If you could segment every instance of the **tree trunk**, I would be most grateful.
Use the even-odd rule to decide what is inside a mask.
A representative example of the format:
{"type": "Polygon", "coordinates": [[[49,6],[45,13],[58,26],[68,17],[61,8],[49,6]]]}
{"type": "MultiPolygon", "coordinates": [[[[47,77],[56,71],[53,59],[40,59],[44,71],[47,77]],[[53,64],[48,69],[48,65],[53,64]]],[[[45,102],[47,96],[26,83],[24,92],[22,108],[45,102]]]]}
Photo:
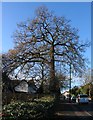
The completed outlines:
{"type": "Polygon", "coordinates": [[[54,46],[52,44],[50,52],[51,59],[50,64],[50,92],[54,92],[55,90],[55,67],[54,54],[54,46]]]}

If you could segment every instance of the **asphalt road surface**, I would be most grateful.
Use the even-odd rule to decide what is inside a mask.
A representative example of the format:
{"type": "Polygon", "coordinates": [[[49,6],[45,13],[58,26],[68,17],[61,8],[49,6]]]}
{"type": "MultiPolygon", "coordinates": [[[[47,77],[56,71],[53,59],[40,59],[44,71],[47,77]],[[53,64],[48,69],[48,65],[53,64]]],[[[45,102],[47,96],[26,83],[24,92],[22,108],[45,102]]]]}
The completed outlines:
{"type": "Polygon", "coordinates": [[[76,103],[68,103],[70,102],[60,100],[50,112],[48,116],[47,120],[53,120],[51,119],[56,120],[93,120],[93,103],[91,102],[88,104],[80,104],[80,105],[76,103]]]}

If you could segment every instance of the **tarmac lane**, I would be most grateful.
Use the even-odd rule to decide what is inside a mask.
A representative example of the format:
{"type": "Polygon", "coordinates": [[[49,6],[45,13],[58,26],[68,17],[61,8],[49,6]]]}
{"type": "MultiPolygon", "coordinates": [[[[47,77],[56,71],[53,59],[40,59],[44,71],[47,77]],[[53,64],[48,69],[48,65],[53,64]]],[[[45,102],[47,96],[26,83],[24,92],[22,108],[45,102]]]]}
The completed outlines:
{"type": "Polygon", "coordinates": [[[91,120],[89,119],[93,120],[93,104],[89,103],[90,104],[78,104],[74,103],[74,105],[72,102],[71,106],[74,111],[74,112],[77,118],[78,116],[78,119],[83,120],[91,120]]]}
{"type": "Polygon", "coordinates": [[[53,110],[53,112],[51,112],[51,114],[47,120],[93,120],[93,103],[85,104],[80,104],[80,105],[76,103],[70,103],[65,101],[61,101],[61,99],[56,105],[53,110]]]}

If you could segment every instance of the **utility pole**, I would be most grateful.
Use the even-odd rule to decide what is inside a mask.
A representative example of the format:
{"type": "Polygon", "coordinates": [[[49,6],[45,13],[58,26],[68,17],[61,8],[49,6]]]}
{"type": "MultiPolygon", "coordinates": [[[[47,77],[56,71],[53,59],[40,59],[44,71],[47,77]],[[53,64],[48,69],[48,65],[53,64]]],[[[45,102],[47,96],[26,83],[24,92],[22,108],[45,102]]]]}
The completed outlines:
{"type": "Polygon", "coordinates": [[[69,102],[71,102],[71,78],[72,80],[71,76],[71,72],[72,68],[71,67],[71,62],[70,64],[70,73],[69,86],[69,102]]]}
{"type": "Polygon", "coordinates": [[[42,80],[44,80],[44,65],[42,61],[41,66],[41,68],[42,80]]]}

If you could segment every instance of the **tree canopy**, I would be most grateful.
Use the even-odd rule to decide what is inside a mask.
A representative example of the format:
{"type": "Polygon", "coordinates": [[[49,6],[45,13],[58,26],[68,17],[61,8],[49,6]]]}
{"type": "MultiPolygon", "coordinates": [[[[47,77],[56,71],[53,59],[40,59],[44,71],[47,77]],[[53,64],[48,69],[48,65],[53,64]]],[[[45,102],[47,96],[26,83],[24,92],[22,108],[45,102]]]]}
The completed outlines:
{"type": "Polygon", "coordinates": [[[68,69],[68,66],[71,64],[76,73],[81,73],[81,71],[85,69],[85,59],[83,53],[84,53],[86,48],[88,45],[87,43],[83,43],[79,38],[78,31],[76,28],[71,27],[70,23],[69,19],[68,21],[65,17],[59,17],[55,15],[51,12],[44,6],[40,6],[36,11],[35,17],[24,22],[17,24],[18,29],[15,32],[13,36],[14,40],[15,46],[13,50],[9,50],[9,52],[5,54],[3,54],[3,59],[2,57],[4,71],[7,71],[8,73],[12,73],[13,71],[17,69],[18,71],[22,72],[26,75],[30,75],[39,70],[39,68],[35,68],[42,63],[43,67],[43,72],[42,74],[48,73],[48,74],[50,78],[50,88],[53,88],[51,89],[56,90],[56,83],[52,81],[55,81],[55,75],[57,67],[57,63],[61,63],[62,67],[66,69],[68,69]]]}

